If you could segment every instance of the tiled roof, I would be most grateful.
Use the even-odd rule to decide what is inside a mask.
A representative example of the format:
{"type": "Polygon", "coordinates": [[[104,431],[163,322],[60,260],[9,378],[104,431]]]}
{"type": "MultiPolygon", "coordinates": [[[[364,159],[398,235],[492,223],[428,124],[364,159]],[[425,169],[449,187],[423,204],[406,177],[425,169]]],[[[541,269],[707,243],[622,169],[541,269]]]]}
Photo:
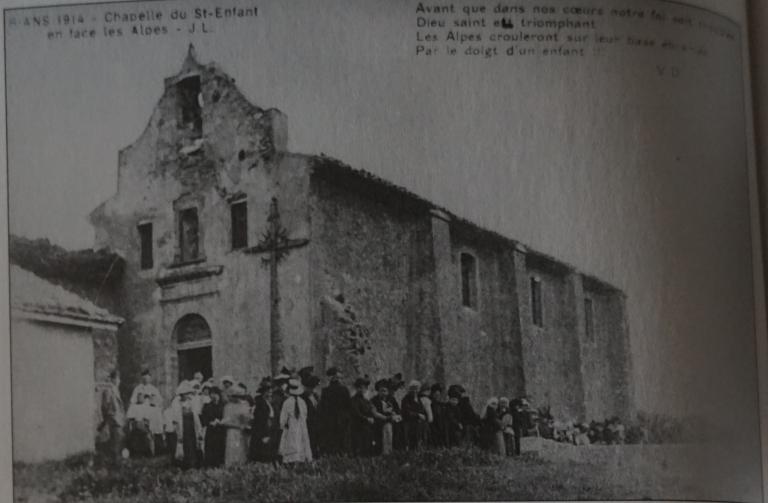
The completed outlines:
{"type": "Polygon", "coordinates": [[[125,320],[112,314],[108,311],[77,295],[59,286],[55,285],[16,265],[10,265],[10,285],[11,309],[22,312],[63,317],[75,320],[92,321],[115,324],[120,324],[125,320]]]}
{"type": "Polygon", "coordinates": [[[458,216],[449,211],[406,189],[367,171],[354,168],[335,158],[321,154],[312,157],[312,173],[321,176],[336,183],[344,184],[370,198],[378,195],[390,201],[394,201],[394,205],[403,210],[407,202],[422,208],[427,208],[440,211],[450,217],[452,222],[456,222],[501,242],[524,249],[530,260],[561,270],[568,270],[581,273],[595,288],[613,291],[622,292],[618,288],[590,274],[584,273],[574,266],[545,253],[534,250],[526,245],[492,230],[483,227],[467,219],[458,216]],[[365,187],[356,188],[355,184],[361,184],[365,187]]]}

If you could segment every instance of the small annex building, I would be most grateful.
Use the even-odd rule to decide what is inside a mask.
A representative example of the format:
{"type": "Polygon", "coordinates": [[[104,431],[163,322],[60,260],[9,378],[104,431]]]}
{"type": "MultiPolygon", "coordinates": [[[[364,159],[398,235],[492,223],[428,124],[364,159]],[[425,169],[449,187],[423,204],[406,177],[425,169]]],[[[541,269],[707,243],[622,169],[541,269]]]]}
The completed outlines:
{"type": "Polygon", "coordinates": [[[96,411],[96,397],[95,340],[115,340],[117,331],[123,320],[91,302],[16,265],[10,265],[11,296],[10,309],[12,342],[11,340],[13,444],[13,462],[37,462],[60,459],[73,455],[94,450],[96,411]]]}

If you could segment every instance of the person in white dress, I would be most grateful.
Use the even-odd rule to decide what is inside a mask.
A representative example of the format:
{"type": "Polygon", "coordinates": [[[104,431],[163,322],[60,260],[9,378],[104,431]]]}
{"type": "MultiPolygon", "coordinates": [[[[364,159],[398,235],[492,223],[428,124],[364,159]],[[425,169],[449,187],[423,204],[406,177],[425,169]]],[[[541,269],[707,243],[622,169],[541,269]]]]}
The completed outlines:
{"type": "Polygon", "coordinates": [[[136,404],[139,400],[139,395],[142,395],[142,398],[147,395],[151,395],[152,399],[158,400],[158,406],[162,406],[162,398],[157,388],[152,383],[152,376],[149,369],[144,369],[141,374],[141,382],[133,389],[129,404],[136,404]]]}
{"type": "Polygon", "coordinates": [[[220,425],[226,428],[224,463],[226,467],[247,462],[250,440],[251,412],[247,394],[247,388],[241,384],[230,387],[229,394],[229,400],[224,406],[222,419],[220,425]]]}
{"type": "Polygon", "coordinates": [[[303,392],[303,388],[298,380],[290,379],[288,385],[289,396],[283,403],[280,415],[281,438],[279,444],[278,453],[282,458],[283,463],[289,464],[303,462],[312,461],[312,454],[307,425],[307,405],[300,396],[303,392]]]}

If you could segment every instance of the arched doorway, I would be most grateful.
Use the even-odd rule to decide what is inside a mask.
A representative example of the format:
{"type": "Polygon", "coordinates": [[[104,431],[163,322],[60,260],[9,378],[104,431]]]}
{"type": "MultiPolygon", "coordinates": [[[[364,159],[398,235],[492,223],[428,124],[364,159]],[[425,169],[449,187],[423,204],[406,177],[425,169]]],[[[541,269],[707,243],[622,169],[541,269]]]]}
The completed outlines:
{"type": "Polygon", "coordinates": [[[201,372],[206,380],[212,376],[212,345],[210,327],[203,317],[197,314],[188,314],[179,319],[174,328],[174,336],[178,357],[178,381],[192,378],[196,372],[201,372]]]}

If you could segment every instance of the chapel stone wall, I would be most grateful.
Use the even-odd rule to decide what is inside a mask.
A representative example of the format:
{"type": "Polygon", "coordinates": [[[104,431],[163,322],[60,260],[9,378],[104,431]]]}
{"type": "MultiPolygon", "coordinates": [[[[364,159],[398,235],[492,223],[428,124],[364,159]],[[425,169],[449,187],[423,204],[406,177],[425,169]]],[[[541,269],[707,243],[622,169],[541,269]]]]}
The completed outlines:
{"type": "Polygon", "coordinates": [[[430,236],[429,218],[425,207],[410,204],[385,193],[376,194],[377,189],[368,185],[363,188],[344,176],[315,174],[312,183],[312,254],[310,267],[312,275],[312,327],[317,360],[321,369],[331,366],[341,366],[354,373],[367,374],[374,378],[389,376],[402,371],[407,378],[420,378],[433,382],[442,372],[439,346],[434,328],[436,316],[430,236]],[[351,347],[358,343],[363,351],[361,355],[350,355],[351,347]]]}

